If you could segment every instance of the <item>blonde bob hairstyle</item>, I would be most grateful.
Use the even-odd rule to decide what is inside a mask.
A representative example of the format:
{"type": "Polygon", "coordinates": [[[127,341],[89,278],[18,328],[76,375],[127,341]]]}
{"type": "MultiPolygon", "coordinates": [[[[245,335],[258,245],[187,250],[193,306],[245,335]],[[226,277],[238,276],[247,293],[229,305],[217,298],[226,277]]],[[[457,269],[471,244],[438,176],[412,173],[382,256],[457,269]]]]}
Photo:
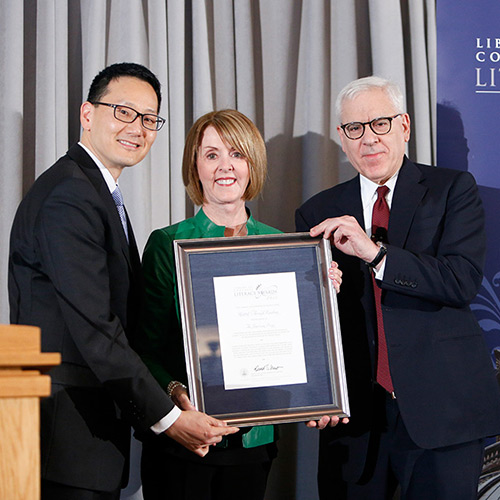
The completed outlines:
{"type": "Polygon", "coordinates": [[[242,199],[248,201],[253,199],[262,191],[267,173],[267,160],[265,144],[259,131],[252,121],[239,111],[231,109],[225,109],[208,113],[200,117],[193,125],[187,134],[183,156],[182,170],[183,180],[187,193],[195,205],[202,205],[204,201],[203,190],[198,174],[197,161],[199,151],[205,130],[210,126],[214,127],[224,143],[236,150],[244,156],[248,163],[249,171],[249,182],[242,199]]]}

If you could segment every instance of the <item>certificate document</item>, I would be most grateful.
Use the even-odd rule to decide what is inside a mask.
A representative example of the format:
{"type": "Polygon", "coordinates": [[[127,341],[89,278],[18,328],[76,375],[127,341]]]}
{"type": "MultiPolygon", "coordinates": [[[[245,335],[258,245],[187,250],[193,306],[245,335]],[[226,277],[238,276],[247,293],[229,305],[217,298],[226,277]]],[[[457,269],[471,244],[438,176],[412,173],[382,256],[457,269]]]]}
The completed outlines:
{"type": "Polygon", "coordinates": [[[275,386],[307,383],[307,377],[295,271],[263,274],[213,277],[224,384],[225,390],[275,386]]]}

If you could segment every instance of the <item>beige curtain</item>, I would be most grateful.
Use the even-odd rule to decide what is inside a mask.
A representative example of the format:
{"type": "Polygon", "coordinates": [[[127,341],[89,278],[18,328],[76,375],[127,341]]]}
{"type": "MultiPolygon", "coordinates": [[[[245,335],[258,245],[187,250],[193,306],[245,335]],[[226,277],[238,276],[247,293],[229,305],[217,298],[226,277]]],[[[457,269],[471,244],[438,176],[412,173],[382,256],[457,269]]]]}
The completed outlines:
{"type": "MultiPolygon", "coordinates": [[[[269,153],[269,178],[262,198],[252,203],[252,210],[257,219],[286,231],[293,231],[294,208],[313,194],[354,175],[338,145],[333,107],[337,91],[351,79],[372,74],[392,78],[404,88],[413,129],[409,152],[413,160],[431,164],[435,157],[435,0],[2,0],[0,11],[0,144],[2,152],[0,194],[0,322],[8,323],[7,272],[8,238],[15,209],[32,182],[79,138],[79,106],[85,98],[91,79],[105,65],[120,61],[133,61],[147,65],[159,76],[163,90],[162,116],[168,119],[148,158],[122,175],[120,180],[139,244],[142,248],[151,230],[181,220],[194,210],[185,197],[180,170],[185,132],[198,116],[215,108],[235,107],[253,119],[263,133],[269,153]]],[[[315,499],[315,446],[317,434],[300,426],[290,425],[282,427],[281,458],[274,464],[267,499],[315,499]]],[[[122,498],[142,499],[136,473],[122,498]]]]}

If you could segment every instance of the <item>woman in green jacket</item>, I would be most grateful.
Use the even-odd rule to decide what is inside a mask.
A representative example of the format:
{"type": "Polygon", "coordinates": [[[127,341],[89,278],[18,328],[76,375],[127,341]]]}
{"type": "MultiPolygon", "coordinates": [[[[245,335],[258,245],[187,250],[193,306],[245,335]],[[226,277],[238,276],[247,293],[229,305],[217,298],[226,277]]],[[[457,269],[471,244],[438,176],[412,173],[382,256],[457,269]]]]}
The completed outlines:
{"type": "MultiPolygon", "coordinates": [[[[139,345],[144,361],[178,407],[184,410],[194,409],[189,399],[186,387],[187,381],[172,242],[177,239],[272,234],[280,231],[255,220],[245,205],[245,201],[254,199],[262,190],[267,172],[267,162],[265,144],[256,126],[243,114],[235,110],[223,110],[209,113],[198,119],[187,134],[182,167],[183,179],[187,192],[194,204],[202,207],[194,217],[152,233],[145,248],[143,262],[146,290],[146,299],[139,345]]],[[[239,433],[230,436],[214,447],[202,458],[192,453],[164,435],[143,439],[141,473],[145,500],[172,498],[178,500],[263,500],[271,462],[276,455],[275,428],[269,425],[241,429],[239,433]]],[[[337,281],[340,282],[340,271],[335,270],[337,281]]]]}

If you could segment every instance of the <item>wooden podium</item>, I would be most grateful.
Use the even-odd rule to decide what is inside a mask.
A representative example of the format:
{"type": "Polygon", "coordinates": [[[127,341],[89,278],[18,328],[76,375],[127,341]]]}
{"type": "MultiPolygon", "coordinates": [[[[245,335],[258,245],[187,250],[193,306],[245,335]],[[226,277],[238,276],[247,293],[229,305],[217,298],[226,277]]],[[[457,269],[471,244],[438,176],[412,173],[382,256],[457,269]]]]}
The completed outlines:
{"type": "Polygon", "coordinates": [[[39,500],[40,496],[40,398],[49,396],[51,390],[50,377],[40,373],[60,363],[60,353],[41,353],[41,333],[38,327],[15,325],[0,325],[0,499],[11,500],[39,500]]]}

